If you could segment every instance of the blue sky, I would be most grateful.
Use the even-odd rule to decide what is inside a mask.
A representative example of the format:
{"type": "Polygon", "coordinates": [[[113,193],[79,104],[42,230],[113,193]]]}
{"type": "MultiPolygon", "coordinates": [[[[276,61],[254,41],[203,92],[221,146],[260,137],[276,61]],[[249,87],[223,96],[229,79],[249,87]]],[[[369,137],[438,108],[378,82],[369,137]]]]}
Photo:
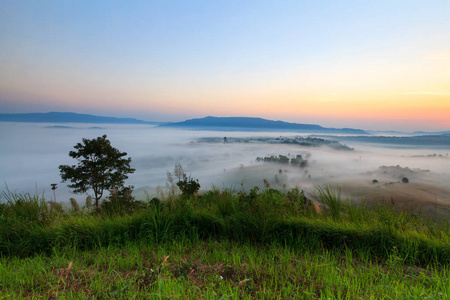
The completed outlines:
{"type": "Polygon", "coordinates": [[[17,1],[3,0],[0,6],[0,107],[3,112],[71,111],[107,115],[136,117],[148,120],[178,120],[209,115],[224,116],[254,116],[298,122],[347,127],[415,129],[427,128],[446,129],[450,124],[450,1],[186,1],[17,1]]]}

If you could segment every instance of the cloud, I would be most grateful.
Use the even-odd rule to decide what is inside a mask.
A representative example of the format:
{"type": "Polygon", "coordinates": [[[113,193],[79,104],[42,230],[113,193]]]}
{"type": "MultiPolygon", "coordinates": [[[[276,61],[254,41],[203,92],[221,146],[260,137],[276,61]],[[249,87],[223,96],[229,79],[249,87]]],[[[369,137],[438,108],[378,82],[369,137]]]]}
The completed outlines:
{"type": "Polygon", "coordinates": [[[450,95],[450,92],[438,92],[428,91],[425,91],[421,92],[407,92],[401,93],[404,95],[450,95]]]}

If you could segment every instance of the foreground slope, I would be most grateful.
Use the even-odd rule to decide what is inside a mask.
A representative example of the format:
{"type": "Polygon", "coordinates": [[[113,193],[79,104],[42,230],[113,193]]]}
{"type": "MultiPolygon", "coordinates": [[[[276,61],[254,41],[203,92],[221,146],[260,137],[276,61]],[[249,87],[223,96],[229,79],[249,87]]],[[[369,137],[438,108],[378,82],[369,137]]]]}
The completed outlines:
{"type": "Polygon", "coordinates": [[[133,205],[122,206],[119,198],[98,216],[86,207],[66,212],[36,196],[3,193],[4,202],[0,207],[0,293],[3,297],[32,299],[79,298],[157,299],[164,298],[191,299],[381,299],[415,298],[444,299],[450,294],[450,246],[449,223],[439,219],[425,219],[417,215],[417,211],[397,212],[387,205],[373,206],[355,206],[341,198],[338,190],[319,188],[314,199],[321,207],[311,206],[300,189],[283,192],[269,188],[262,190],[255,188],[248,193],[211,190],[202,195],[168,194],[168,198],[162,202],[155,198],[147,202],[126,203],[133,205]]]}

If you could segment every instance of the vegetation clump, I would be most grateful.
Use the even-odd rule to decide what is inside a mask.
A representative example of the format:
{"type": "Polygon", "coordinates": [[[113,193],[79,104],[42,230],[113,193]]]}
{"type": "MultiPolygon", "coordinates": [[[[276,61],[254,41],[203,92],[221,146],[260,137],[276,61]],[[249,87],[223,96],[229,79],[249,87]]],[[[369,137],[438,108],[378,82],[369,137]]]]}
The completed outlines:
{"type": "Polygon", "coordinates": [[[294,157],[290,159],[288,156],[282,155],[274,156],[274,155],[263,157],[257,157],[256,160],[258,162],[272,162],[284,164],[291,164],[292,166],[296,166],[301,168],[305,168],[308,164],[308,160],[303,158],[302,155],[299,155],[299,154],[294,157]]]}
{"type": "Polygon", "coordinates": [[[105,200],[101,202],[100,207],[100,211],[109,215],[120,214],[130,214],[141,209],[144,209],[146,205],[143,201],[137,201],[133,195],[132,197],[132,186],[119,188],[114,187],[109,190],[110,194],[105,200]]]}
{"type": "Polygon", "coordinates": [[[344,151],[353,151],[354,149],[335,140],[329,140],[321,138],[313,137],[302,137],[299,136],[295,137],[280,137],[276,138],[268,137],[259,137],[239,138],[241,137],[233,138],[213,138],[215,137],[201,138],[200,142],[217,143],[221,142],[226,143],[248,143],[253,142],[275,144],[283,144],[296,145],[306,147],[319,147],[324,146],[329,147],[335,150],[344,151]]]}
{"type": "Polygon", "coordinates": [[[175,176],[179,179],[178,180],[176,184],[182,193],[182,197],[188,198],[192,196],[197,194],[200,188],[200,184],[198,180],[199,179],[194,179],[189,175],[188,177],[185,173],[183,169],[181,163],[177,162],[174,169],[175,176]]]}

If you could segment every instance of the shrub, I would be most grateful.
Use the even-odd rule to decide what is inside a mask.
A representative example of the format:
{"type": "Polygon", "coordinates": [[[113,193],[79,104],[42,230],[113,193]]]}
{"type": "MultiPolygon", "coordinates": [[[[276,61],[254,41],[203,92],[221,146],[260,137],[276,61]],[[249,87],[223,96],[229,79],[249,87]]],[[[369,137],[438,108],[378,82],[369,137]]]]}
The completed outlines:
{"type": "Polygon", "coordinates": [[[178,178],[178,182],[176,184],[182,193],[182,197],[184,198],[188,198],[198,193],[200,186],[198,179],[194,180],[190,175],[188,178],[184,171],[181,164],[178,161],[175,165],[174,172],[175,176],[178,178]]]}
{"type": "Polygon", "coordinates": [[[110,190],[111,195],[107,199],[103,201],[100,206],[101,211],[109,215],[116,214],[129,214],[133,213],[136,209],[142,209],[146,206],[144,202],[135,200],[135,199],[132,195],[132,186],[127,186],[129,187],[124,187],[120,189],[114,187],[114,188],[110,190]]]}

